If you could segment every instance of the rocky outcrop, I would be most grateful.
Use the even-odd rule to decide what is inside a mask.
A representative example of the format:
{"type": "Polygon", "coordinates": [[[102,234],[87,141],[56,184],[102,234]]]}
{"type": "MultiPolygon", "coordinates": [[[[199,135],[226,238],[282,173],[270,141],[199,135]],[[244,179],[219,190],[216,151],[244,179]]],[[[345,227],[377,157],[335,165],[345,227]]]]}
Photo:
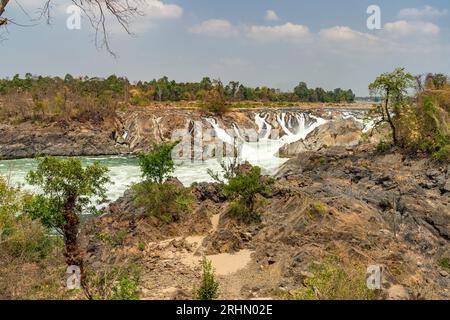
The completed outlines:
{"type": "Polygon", "coordinates": [[[305,152],[285,163],[276,175],[276,181],[271,194],[267,194],[259,209],[262,223],[246,225],[233,218],[228,212],[229,202],[220,196],[220,184],[194,184],[192,191],[195,198],[194,211],[183,220],[171,225],[157,225],[149,218],[135,221],[135,227],[131,226],[129,217],[136,211],[122,200],[117,203],[121,205],[109,214],[91,223],[87,233],[90,262],[94,264],[112,257],[94,235],[107,231],[111,236],[127,229],[124,245],[113,248],[115,255],[122,254],[124,259],[132,258],[146,270],[142,292],[145,297],[172,299],[174,293],[165,289],[176,287],[178,291],[190,292],[193,282],[198,282],[201,271],[198,261],[204,253],[219,263],[229,263],[230,259],[251,252],[248,264],[229,275],[223,275],[218,278],[221,285],[221,299],[274,298],[281,292],[285,297],[305,285],[305,279],[313,277],[311,266],[316,266],[332,255],[343,263],[355,267],[363,280],[368,266],[376,264],[385,267],[382,295],[377,298],[396,299],[449,299],[450,275],[439,262],[450,255],[450,194],[445,188],[450,172],[448,165],[439,164],[425,158],[410,158],[395,150],[382,154],[375,153],[368,144],[352,148],[344,147],[328,148],[318,152],[305,152]],[[135,253],[140,242],[146,242],[145,252],[135,253]],[[206,217],[218,217],[215,224],[206,217]]]}
{"type": "Polygon", "coordinates": [[[317,128],[309,134],[305,139],[283,146],[280,150],[280,155],[286,157],[291,157],[306,151],[318,151],[325,148],[337,146],[353,147],[357,145],[361,142],[362,128],[359,123],[352,119],[343,119],[341,120],[331,121],[317,128]]]}
{"type": "MultiPolygon", "coordinates": [[[[80,122],[68,123],[64,121],[44,124],[28,122],[17,124],[0,124],[0,159],[29,158],[42,154],[58,156],[88,156],[136,154],[143,151],[150,151],[153,145],[170,140],[182,140],[183,144],[177,146],[176,151],[181,159],[190,160],[203,160],[215,157],[222,151],[226,156],[232,153],[234,147],[231,142],[225,143],[217,139],[217,135],[211,124],[212,119],[231,136],[236,138],[237,143],[243,140],[248,141],[255,141],[259,138],[258,133],[263,134],[255,121],[257,113],[261,113],[265,118],[268,125],[274,130],[278,130],[280,137],[286,134],[279,123],[280,110],[273,109],[249,110],[234,110],[219,118],[200,109],[166,108],[136,108],[117,113],[117,117],[108,119],[100,123],[80,122]]],[[[298,124],[297,114],[303,110],[283,111],[285,115],[283,119],[286,127],[290,130],[298,124]]],[[[311,112],[317,115],[323,115],[322,111],[316,110],[311,112]]],[[[306,121],[311,122],[316,121],[308,115],[306,121]]]]}

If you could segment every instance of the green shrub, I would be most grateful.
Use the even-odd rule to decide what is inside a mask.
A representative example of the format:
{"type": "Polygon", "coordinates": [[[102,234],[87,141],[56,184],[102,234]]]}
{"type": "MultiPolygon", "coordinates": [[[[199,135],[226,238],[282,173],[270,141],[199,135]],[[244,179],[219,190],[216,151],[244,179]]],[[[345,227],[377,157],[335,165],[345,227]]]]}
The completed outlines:
{"type": "Polygon", "coordinates": [[[95,271],[91,270],[88,271],[89,275],[88,280],[92,295],[95,300],[139,300],[138,292],[139,292],[138,286],[141,280],[141,269],[135,265],[130,264],[126,265],[117,264],[114,266],[105,266],[104,269],[95,271]]]}
{"type": "Polygon", "coordinates": [[[241,173],[230,179],[227,184],[223,187],[223,192],[226,197],[235,200],[230,204],[229,212],[233,215],[247,223],[260,220],[260,216],[257,212],[258,207],[262,204],[260,200],[259,202],[257,197],[271,192],[271,186],[274,182],[273,179],[264,177],[261,174],[261,168],[257,167],[253,167],[249,172],[241,173]]]}
{"type": "Polygon", "coordinates": [[[438,263],[441,268],[447,271],[450,271],[450,258],[448,257],[443,257],[439,259],[438,263]]]}
{"type": "Polygon", "coordinates": [[[371,300],[376,298],[376,293],[367,288],[366,281],[366,274],[365,269],[357,265],[355,266],[344,266],[336,257],[330,257],[325,259],[322,263],[313,265],[311,268],[312,277],[304,280],[304,286],[298,290],[294,290],[288,298],[296,300],[371,300]]]}
{"type": "Polygon", "coordinates": [[[170,183],[161,184],[145,181],[144,182],[134,185],[133,189],[135,197],[135,205],[145,208],[145,210],[147,215],[156,217],[165,223],[170,223],[179,220],[183,214],[189,213],[193,199],[189,189],[170,183]]]}
{"type": "Polygon", "coordinates": [[[119,281],[117,285],[113,288],[112,293],[111,300],[139,300],[139,298],[137,294],[138,290],[137,283],[136,281],[131,279],[127,276],[123,276],[119,281]]]}
{"type": "Polygon", "coordinates": [[[161,184],[170,174],[174,172],[175,168],[174,162],[172,158],[172,152],[178,142],[173,143],[165,143],[158,145],[153,145],[153,150],[149,153],[141,153],[138,157],[140,167],[142,172],[142,176],[148,181],[153,183],[157,183],[161,184]]]}
{"type": "Polygon", "coordinates": [[[228,103],[225,99],[221,87],[213,89],[207,93],[204,99],[202,106],[203,109],[214,114],[218,116],[221,116],[226,113],[229,112],[232,107],[232,105],[228,103]]]}
{"type": "Polygon", "coordinates": [[[145,251],[146,245],[144,242],[139,242],[138,246],[138,250],[142,252],[143,251],[145,251]]]}
{"type": "Polygon", "coordinates": [[[387,151],[391,148],[391,144],[384,141],[385,140],[380,140],[376,148],[377,152],[382,153],[387,151]]]}
{"type": "Polygon", "coordinates": [[[10,259],[21,258],[30,261],[38,261],[45,258],[51,253],[53,249],[61,244],[60,238],[55,236],[50,236],[46,228],[42,224],[37,221],[33,221],[23,212],[24,208],[32,202],[33,197],[23,192],[17,188],[10,187],[4,178],[0,176],[0,243],[2,244],[0,248],[0,255],[7,255],[10,259]]]}
{"type": "Polygon", "coordinates": [[[201,284],[199,288],[194,287],[193,294],[195,300],[213,300],[218,298],[219,283],[215,280],[214,271],[211,261],[207,260],[205,256],[202,261],[202,277],[201,284]]]}

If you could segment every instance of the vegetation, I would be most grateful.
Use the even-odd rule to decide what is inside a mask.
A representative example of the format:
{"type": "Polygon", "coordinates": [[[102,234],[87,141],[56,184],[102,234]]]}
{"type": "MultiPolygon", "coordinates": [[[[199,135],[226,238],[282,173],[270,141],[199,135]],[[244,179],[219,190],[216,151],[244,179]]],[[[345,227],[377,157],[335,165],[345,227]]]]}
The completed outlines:
{"type": "Polygon", "coordinates": [[[92,299],[99,300],[139,300],[138,292],[139,292],[138,286],[141,280],[141,272],[138,266],[131,264],[122,265],[121,263],[116,266],[106,266],[102,269],[94,273],[92,270],[89,270],[89,275],[88,279],[90,288],[92,288],[92,299]]]}
{"type": "MultiPolygon", "coordinates": [[[[373,106],[368,117],[375,122],[374,129],[388,125],[392,135],[392,145],[416,152],[420,151],[428,153],[439,161],[450,161],[450,86],[448,78],[441,74],[428,74],[423,81],[421,76],[414,77],[403,69],[397,69],[393,72],[380,75],[369,87],[372,93],[382,96],[382,103],[373,106]],[[414,97],[408,97],[408,89],[413,88],[414,84],[417,92],[414,97]]],[[[386,151],[389,147],[390,143],[382,140],[378,147],[378,151],[386,151]]]]}
{"type": "Polygon", "coordinates": [[[211,261],[207,260],[207,258],[203,256],[202,265],[202,277],[201,284],[199,288],[194,287],[193,294],[193,298],[196,300],[214,300],[218,298],[219,292],[219,283],[215,280],[214,271],[211,261]]]}
{"type": "Polygon", "coordinates": [[[47,122],[52,121],[60,121],[101,122],[115,115],[117,111],[130,106],[146,106],[153,102],[180,101],[201,101],[200,106],[214,113],[223,114],[232,107],[239,107],[239,101],[273,103],[314,102],[354,102],[354,93],[350,90],[343,90],[339,88],[328,92],[320,88],[309,89],[303,81],[297,86],[293,92],[283,92],[277,89],[262,87],[253,88],[245,86],[236,81],[231,81],[227,86],[218,80],[212,80],[206,76],[200,82],[178,83],[165,77],[147,82],[139,81],[133,84],[126,78],[112,75],[104,79],[96,77],[77,77],[67,74],[64,78],[37,76],[27,73],[24,78],[17,74],[11,79],[0,79],[0,119],[6,120],[47,122]]]}
{"type": "Polygon", "coordinates": [[[234,200],[230,206],[229,212],[234,216],[248,223],[260,220],[260,217],[257,210],[262,201],[258,201],[258,196],[272,192],[271,191],[271,186],[274,182],[272,178],[264,177],[261,174],[261,168],[257,167],[252,167],[249,171],[237,174],[236,176],[229,179],[228,184],[224,185],[223,192],[225,196],[234,200]]]}
{"type": "Polygon", "coordinates": [[[180,185],[170,182],[163,183],[175,169],[175,165],[172,156],[172,151],[178,142],[173,143],[164,143],[159,145],[155,145],[150,153],[139,155],[139,164],[145,181],[133,186],[136,204],[145,209],[148,216],[154,216],[166,223],[174,222],[179,220],[182,214],[189,210],[192,201],[192,197],[189,190],[180,185]]]}
{"type": "Polygon", "coordinates": [[[142,153],[138,156],[139,162],[140,167],[142,172],[142,176],[149,182],[153,183],[162,184],[169,175],[174,172],[175,168],[174,162],[172,158],[172,154],[173,150],[178,143],[179,142],[173,143],[163,143],[159,145],[154,145],[153,150],[149,153],[142,153]]]}
{"type": "Polygon", "coordinates": [[[59,232],[64,237],[65,251],[64,256],[68,266],[78,266],[81,271],[81,282],[86,295],[90,298],[89,290],[86,284],[84,270],[84,259],[78,241],[81,213],[89,210],[95,214],[95,207],[90,207],[93,197],[99,198],[99,202],[105,199],[105,185],[110,180],[106,175],[108,168],[97,163],[83,169],[81,160],[73,158],[65,160],[49,157],[39,159],[37,171],[31,171],[27,177],[28,184],[41,187],[42,193],[35,196],[25,209],[31,219],[40,221],[45,226],[59,232]]]}
{"type": "Polygon", "coordinates": [[[59,259],[59,252],[63,246],[60,237],[50,235],[47,229],[38,221],[33,221],[24,213],[24,209],[32,200],[32,196],[16,188],[11,187],[4,178],[0,176],[0,295],[0,299],[60,299],[66,297],[66,292],[61,288],[60,283],[65,271],[64,262],[59,259]]]}
{"type": "Polygon", "coordinates": [[[450,258],[448,257],[441,257],[438,262],[438,264],[443,270],[448,271],[450,272],[450,258]]]}
{"type": "Polygon", "coordinates": [[[385,73],[378,77],[374,82],[369,85],[370,94],[381,96],[383,100],[381,104],[374,106],[371,111],[371,115],[376,119],[375,127],[387,123],[390,127],[392,134],[393,142],[396,146],[399,142],[398,131],[398,120],[401,116],[403,110],[402,109],[407,107],[407,90],[412,87],[414,78],[411,74],[407,73],[402,68],[398,68],[393,72],[389,73],[385,73]]]}
{"type": "Polygon", "coordinates": [[[297,300],[371,300],[376,298],[377,293],[367,288],[364,268],[356,266],[346,266],[335,257],[330,257],[318,264],[314,264],[311,268],[312,277],[304,279],[304,286],[298,290],[294,290],[287,298],[297,300]]]}
{"type": "Polygon", "coordinates": [[[152,182],[146,181],[133,186],[133,190],[135,195],[135,203],[140,207],[144,208],[147,216],[153,216],[165,223],[169,223],[179,221],[183,215],[190,211],[191,206],[193,199],[189,189],[175,184],[169,183],[160,184],[152,182]]]}

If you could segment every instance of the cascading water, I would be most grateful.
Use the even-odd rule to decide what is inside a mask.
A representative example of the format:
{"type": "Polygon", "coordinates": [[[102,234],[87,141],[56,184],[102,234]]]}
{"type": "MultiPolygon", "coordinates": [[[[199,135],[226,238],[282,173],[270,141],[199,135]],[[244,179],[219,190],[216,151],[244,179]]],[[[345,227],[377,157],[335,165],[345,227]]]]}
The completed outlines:
{"type": "Polygon", "coordinates": [[[243,138],[240,132],[245,130],[240,129],[236,124],[233,124],[233,133],[222,128],[215,119],[207,119],[215,131],[217,138],[225,143],[236,146],[239,151],[238,157],[241,162],[247,161],[254,165],[262,167],[265,172],[272,173],[282,164],[288,159],[278,158],[278,152],[282,146],[305,138],[311,132],[317,127],[327,122],[325,119],[313,116],[307,113],[281,113],[276,115],[276,121],[282,130],[274,130],[267,120],[267,115],[255,114],[255,120],[258,130],[254,135],[249,135],[257,138],[247,141],[243,138]]]}
{"type": "MultiPolygon", "coordinates": [[[[279,150],[284,144],[294,142],[304,138],[317,127],[324,124],[327,120],[315,117],[307,113],[297,112],[290,112],[275,115],[269,112],[255,115],[255,123],[258,130],[252,130],[244,128],[240,128],[236,125],[227,130],[221,127],[216,119],[206,119],[213,129],[217,138],[224,143],[231,145],[237,145],[240,161],[248,161],[254,165],[258,165],[267,173],[273,173],[288,159],[282,159],[277,156],[279,150]],[[281,130],[275,129],[281,127],[281,130]]],[[[131,184],[141,181],[141,175],[137,160],[132,157],[111,156],[99,158],[81,157],[85,165],[98,161],[107,166],[112,183],[108,186],[107,195],[109,200],[114,200],[121,196],[131,184]]],[[[218,159],[208,159],[204,161],[184,161],[176,160],[176,169],[174,174],[184,185],[188,186],[194,182],[211,181],[211,177],[207,174],[207,169],[219,172],[221,168],[218,159]]],[[[34,191],[32,187],[26,185],[25,177],[28,172],[36,168],[36,161],[31,159],[0,161],[0,174],[8,178],[13,185],[23,185],[26,190],[34,191]]],[[[194,123],[193,130],[195,125],[201,125],[194,123]]]]}

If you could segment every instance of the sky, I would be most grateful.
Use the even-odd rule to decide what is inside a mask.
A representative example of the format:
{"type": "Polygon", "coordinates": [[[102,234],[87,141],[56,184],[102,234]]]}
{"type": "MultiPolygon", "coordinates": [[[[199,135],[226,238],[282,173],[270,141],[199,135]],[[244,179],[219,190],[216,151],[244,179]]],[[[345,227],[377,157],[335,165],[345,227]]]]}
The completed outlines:
{"type": "Polygon", "coordinates": [[[45,0],[11,0],[4,15],[22,26],[12,24],[0,34],[4,38],[0,43],[0,77],[11,77],[17,73],[23,75],[28,72],[41,75],[62,76],[66,74],[104,77],[113,74],[127,77],[132,81],[149,80],[166,76],[177,81],[198,81],[207,76],[227,82],[235,79],[248,86],[266,86],[290,90],[301,81],[307,82],[310,87],[337,88],[352,88],[360,97],[368,94],[367,86],[377,75],[403,66],[412,73],[440,72],[450,74],[450,2],[446,0],[310,0],[140,0],[141,15],[133,19],[130,25],[133,35],[129,35],[111,18],[106,21],[110,35],[110,46],[118,57],[113,57],[105,49],[95,47],[94,32],[85,17],[81,18],[80,29],[69,29],[67,25],[69,0],[53,0],[51,24],[35,20],[45,0]],[[372,4],[380,9],[379,29],[368,28],[367,22],[376,22],[367,11],[372,4]]]}

